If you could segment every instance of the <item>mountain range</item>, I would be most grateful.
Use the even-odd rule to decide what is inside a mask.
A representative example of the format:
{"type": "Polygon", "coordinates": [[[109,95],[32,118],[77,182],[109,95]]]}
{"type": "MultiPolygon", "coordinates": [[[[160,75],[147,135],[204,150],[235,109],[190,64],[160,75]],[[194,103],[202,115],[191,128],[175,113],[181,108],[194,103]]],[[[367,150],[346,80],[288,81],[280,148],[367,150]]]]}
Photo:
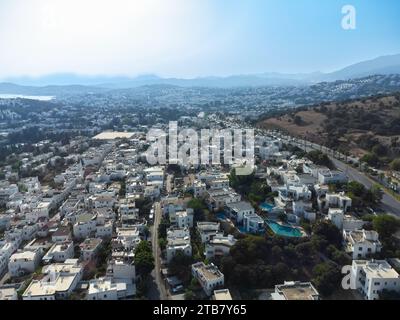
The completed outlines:
{"type": "Polygon", "coordinates": [[[184,87],[215,87],[219,88],[240,87],[275,86],[295,86],[308,85],[323,82],[328,82],[340,80],[345,80],[364,77],[377,74],[383,75],[392,74],[400,74],[400,54],[395,55],[382,56],[375,59],[361,62],[331,73],[326,73],[318,72],[299,74],[265,73],[246,75],[234,75],[226,77],[204,77],[188,79],[172,78],[163,78],[156,75],[144,75],[132,78],[124,76],[110,77],[112,76],[85,76],[73,74],[54,74],[37,78],[21,77],[4,79],[0,86],[0,94],[53,94],[55,91],[69,94],[86,92],[87,93],[94,93],[111,89],[123,89],[132,88],[149,85],[170,85],[184,87]]]}

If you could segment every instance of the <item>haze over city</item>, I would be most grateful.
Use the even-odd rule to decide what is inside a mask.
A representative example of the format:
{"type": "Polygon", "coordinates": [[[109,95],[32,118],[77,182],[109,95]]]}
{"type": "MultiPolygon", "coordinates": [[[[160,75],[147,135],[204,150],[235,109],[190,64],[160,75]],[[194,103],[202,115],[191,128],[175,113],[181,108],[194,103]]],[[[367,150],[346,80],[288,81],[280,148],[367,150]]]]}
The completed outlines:
{"type": "Polygon", "coordinates": [[[385,55],[400,53],[400,43],[397,38],[400,27],[398,15],[400,4],[395,0],[382,1],[375,0],[369,1],[355,0],[350,2],[357,10],[357,30],[343,30],[341,25],[343,1],[239,0],[206,1],[190,0],[152,0],[146,1],[132,0],[82,0],[3,0],[0,4],[0,79],[6,80],[21,76],[36,77],[52,74],[71,73],[82,75],[135,76],[143,74],[156,74],[163,77],[190,78],[204,76],[221,76],[270,72],[290,73],[309,72],[331,72],[355,63],[385,55]]]}

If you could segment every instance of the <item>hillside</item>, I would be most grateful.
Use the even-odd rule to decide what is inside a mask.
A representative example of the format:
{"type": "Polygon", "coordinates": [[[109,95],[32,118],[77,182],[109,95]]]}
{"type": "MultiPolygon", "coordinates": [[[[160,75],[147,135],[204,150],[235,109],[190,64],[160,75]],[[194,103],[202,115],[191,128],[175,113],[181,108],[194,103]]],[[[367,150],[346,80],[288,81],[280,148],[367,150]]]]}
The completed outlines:
{"type": "Polygon", "coordinates": [[[400,156],[400,93],[395,95],[367,98],[358,100],[343,102],[325,103],[315,106],[301,108],[294,111],[288,111],[280,116],[268,117],[259,123],[261,127],[269,129],[278,129],[283,130],[294,136],[299,136],[311,141],[344,151],[360,157],[373,155],[373,161],[379,166],[384,166],[388,164],[394,159],[400,156]]]}

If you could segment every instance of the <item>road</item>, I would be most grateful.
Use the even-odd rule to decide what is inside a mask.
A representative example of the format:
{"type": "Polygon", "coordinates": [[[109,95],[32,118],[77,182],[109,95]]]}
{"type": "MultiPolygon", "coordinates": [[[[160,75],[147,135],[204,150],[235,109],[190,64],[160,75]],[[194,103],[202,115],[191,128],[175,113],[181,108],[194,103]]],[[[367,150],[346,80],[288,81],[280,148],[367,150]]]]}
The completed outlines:
{"type": "MultiPolygon", "coordinates": [[[[307,152],[313,150],[319,150],[327,154],[337,168],[348,174],[350,180],[356,181],[364,185],[365,187],[370,188],[377,183],[353,167],[339,160],[331,155],[334,152],[331,150],[327,150],[326,148],[319,145],[302,140],[296,139],[290,140],[293,138],[285,136],[282,136],[282,139],[288,143],[292,144],[306,151],[307,152]]],[[[384,212],[392,214],[396,216],[400,217],[400,201],[399,201],[384,189],[383,192],[382,202],[380,207],[384,212]]],[[[350,160],[354,161],[358,159],[354,158],[350,160]]],[[[344,155],[339,155],[344,158],[344,155]]]]}
{"type": "Polygon", "coordinates": [[[154,261],[155,267],[151,274],[153,278],[155,287],[151,288],[149,294],[149,298],[152,300],[168,300],[168,294],[163,281],[160,270],[161,270],[161,252],[158,243],[158,228],[162,218],[162,214],[161,205],[158,201],[154,205],[154,224],[151,230],[152,244],[153,251],[154,257],[154,261]]]}

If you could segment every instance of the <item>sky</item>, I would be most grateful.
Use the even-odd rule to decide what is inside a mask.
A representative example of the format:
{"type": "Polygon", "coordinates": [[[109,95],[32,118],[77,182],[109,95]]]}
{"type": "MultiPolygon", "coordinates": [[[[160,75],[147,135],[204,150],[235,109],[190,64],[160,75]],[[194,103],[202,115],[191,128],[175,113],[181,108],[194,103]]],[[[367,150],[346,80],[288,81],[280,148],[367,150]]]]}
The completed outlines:
{"type": "Polygon", "coordinates": [[[186,0],[0,0],[0,79],[23,76],[37,77],[57,73],[74,73],[84,75],[119,75],[134,76],[144,74],[156,74],[160,76],[188,78],[203,76],[221,76],[270,72],[295,73],[319,71],[330,72],[354,63],[384,55],[400,53],[400,1],[394,0],[186,0]],[[353,5],[356,10],[356,30],[344,30],[341,25],[343,5],[353,5]]]}

